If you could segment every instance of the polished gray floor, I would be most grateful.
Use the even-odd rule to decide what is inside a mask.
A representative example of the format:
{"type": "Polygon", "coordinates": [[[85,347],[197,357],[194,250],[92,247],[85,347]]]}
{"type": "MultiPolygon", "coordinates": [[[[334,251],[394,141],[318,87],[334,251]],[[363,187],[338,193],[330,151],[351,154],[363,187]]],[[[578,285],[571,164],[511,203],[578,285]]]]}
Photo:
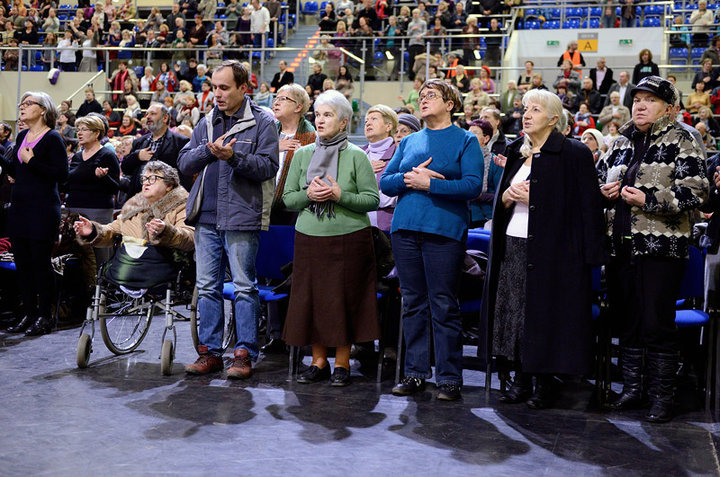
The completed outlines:
{"type": "Polygon", "coordinates": [[[285,358],[268,358],[259,363],[257,373],[247,382],[227,382],[221,374],[209,377],[185,377],[181,365],[195,359],[187,323],[178,323],[178,355],[173,376],[161,377],[159,360],[162,320],[156,320],[140,351],[117,358],[106,350],[98,332],[89,368],[81,371],[75,367],[76,328],[33,339],[0,333],[0,476],[45,475],[57,476],[100,475],[310,475],[317,476],[454,475],[531,476],[582,475],[719,475],[716,449],[720,427],[701,411],[684,411],[672,424],[650,425],[641,421],[641,411],[623,415],[587,411],[590,385],[568,385],[557,409],[535,412],[522,405],[498,404],[496,390],[485,403],[482,372],[466,370],[464,400],[450,404],[436,401],[434,386],[414,399],[391,396],[389,379],[378,388],[372,376],[364,377],[354,362],[354,383],[348,388],[331,388],[328,384],[302,385],[288,382],[285,358]]]}

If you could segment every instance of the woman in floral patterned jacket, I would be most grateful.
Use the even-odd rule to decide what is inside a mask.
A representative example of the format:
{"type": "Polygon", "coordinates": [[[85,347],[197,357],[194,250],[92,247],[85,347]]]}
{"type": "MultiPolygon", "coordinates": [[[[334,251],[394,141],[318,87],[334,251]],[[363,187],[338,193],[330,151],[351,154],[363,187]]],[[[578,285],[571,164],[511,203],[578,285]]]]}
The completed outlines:
{"type": "Polygon", "coordinates": [[[624,387],[621,396],[608,406],[617,411],[643,405],[642,372],[643,356],[646,352],[646,380],[651,407],[645,418],[651,422],[665,422],[672,418],[673,399],[679,347],[675,322],[675,304],[686,265],[694,211],[707,199],[709,187],[701,147],[691,134],[676,123],[672,114],[676,93],[670,82],[657,76],[649,76],[641,81],[631,92],[633,99],[632,120],[619,131],[620,135],[598,165],[606,207],[607,235],[612,257],[607,267],[608,296],[613,315],[619,328],[624,387]]]}

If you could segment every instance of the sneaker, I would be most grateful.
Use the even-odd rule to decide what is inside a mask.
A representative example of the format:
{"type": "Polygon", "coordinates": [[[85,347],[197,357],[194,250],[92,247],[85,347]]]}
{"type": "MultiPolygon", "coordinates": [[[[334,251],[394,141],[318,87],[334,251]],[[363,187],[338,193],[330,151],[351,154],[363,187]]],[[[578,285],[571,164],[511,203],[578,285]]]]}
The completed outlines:
{"type": "Polygon", "coordinates": [[[410,377],[406,376],[401,380],[399,384],[392,388],[392,393],[395,395],[402,396],[406,396],[411,395],[419,391],[424,390],[425,386],[425,380],[421,378],[410,377]]]}
{"type": "Polygon", "coordinates": [[[444,384],[439,386],[439,392],[437,398],[439,400],[449,401],[453,401],[457,400],[461,398],[461,386],[454,384],[444,384]]]}
{"type": "Polygon", "coordinates": [[[228,368],[227,375],[227,379],[245,379],[249,378],[252,372],[252,363],[247,349],[239,348],[234,350],[234,359],[232,365],[228,368]]]}
{"type": "Polygon", "coordinates": [[[333,374],[331,378],[331,386],[338,387],[342,387],[346,386],[350,384],[350,371],[343,367],[338,367],[336,366],[334,370],[333,374]]]}
{"type": "Polygon", "coordinates": [[[324,368],[321,369],[316,366],[311,366],[304,372],[297,377],[297,382],[303,384],[307,384],[319,382],[330,378],[330,365],[326,364],[324,368]]]}
{"type": "Polygon", "coordinates": [[[218,372],[223,370],[224,366],[222,358],[219,356],[209,353],[207,346],[201,345],[198,348],[198,353],[200,354],[195,363],[185,366],[185,372],[189,374],[198,375],[202,375],[214,372],[218,372]]]}

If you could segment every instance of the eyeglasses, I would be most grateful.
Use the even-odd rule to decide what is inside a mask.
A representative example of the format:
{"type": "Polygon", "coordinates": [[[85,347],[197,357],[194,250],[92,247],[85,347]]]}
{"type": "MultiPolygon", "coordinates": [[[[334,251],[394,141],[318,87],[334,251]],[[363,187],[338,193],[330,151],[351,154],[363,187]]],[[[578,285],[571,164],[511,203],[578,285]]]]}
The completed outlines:
{"type": "Polygon", "coordinates": [[[80,127],[76,129],[76,132],[84,132],[82,133],[89,132],[94,132],[90,129],[85,127],[80,127]]]}
{"type": "Polygon", "coordinates": [[[418,96],[418,103],[424,102],[426,100],[430,101],[435,99],[441,97],[440,94],[439,94],[435,92],[431,91],[426,94],[418,96]]]}
{"type": "Polygon", "coordinates": [[[40,105],[40,103],[32,100],[27,100],[17,105],[18,109],[23,109],[30,106],[35,105],[40,105]]]}
{"type": "Polygon", "coordinates": [[[290,102],[298,104],[296,103],[298,102],[293,99],[288,97],[277,97],[273,100],[273,104],[278,103],[285,102],[290,102]]]}
{"type": "Polygon", "coordinates": [[[165,177],[160,175],[149,175],[147,176],[141,176],[140,178],[140,182],[141,184],[148,183],[149,185],[153,185],[159,179],[164,181],[165,177]]]}

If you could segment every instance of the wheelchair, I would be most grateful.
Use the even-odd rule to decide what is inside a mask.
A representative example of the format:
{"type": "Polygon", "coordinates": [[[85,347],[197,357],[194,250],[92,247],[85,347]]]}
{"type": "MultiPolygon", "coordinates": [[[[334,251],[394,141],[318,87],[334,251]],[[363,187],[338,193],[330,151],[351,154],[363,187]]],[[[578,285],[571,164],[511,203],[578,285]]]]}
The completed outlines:
{"type": "Polygon", "coordinates": [[[91,304],[87,310],[85,320],[81,328],[76,353],[76,365],[82,369],[88,366],[93,347],[96,326],[98,322],[103,341],[108,349],[116,355],[128,354],[138,348],[147,334],[154,314],[158,311],[165,314],[165,325],[161,341],[161,374],[167,376],[171,374],[177,340],[175,321],[196,321],[198,291],[194,286],[195,281],[194,264],[188,255],[182,255],[182,260],[178,261],[179,252],[146,245],[134,239],[124,238],[123,242],[111,259],[99,268],[97,282],[91,304]],[[180,313],[177,308],[183,304],[188,311],[189,316],[180,313]]]}

